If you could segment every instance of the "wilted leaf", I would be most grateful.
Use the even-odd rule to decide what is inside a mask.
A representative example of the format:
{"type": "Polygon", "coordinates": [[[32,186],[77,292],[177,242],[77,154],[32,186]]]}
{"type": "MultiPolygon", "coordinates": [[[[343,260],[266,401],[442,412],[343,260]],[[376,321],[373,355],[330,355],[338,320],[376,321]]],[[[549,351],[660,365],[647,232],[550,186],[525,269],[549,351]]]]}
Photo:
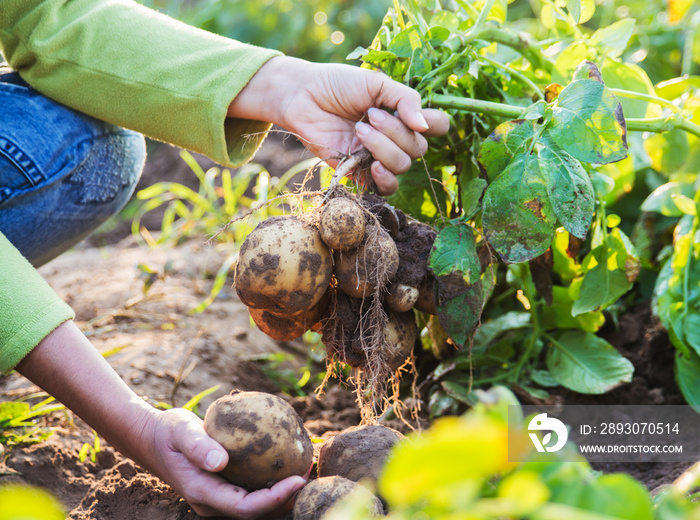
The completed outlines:
{"type": "Polygon", "coordinates": [[[595,201],[595,196],[589,176],[578,160],[551,143],[539,150],[539,159],[541,166],[541,170],[545,175],[551,204],[558,219],[565,229],[578,238],[584,239],[592,221],[595,201]]]}
{"type": "Polygon", "coordinates": [[[488,176],[491,181],[495,179],[503,172],[514,157],[523,153],[531,138],[534,137],[534,123],[530,120],[520,119],[505,122],[497,126],[494,130],[482,144],[478,157],[479,166],[488,176]]]}
{"type": "Polygon", "coordinates": [[[617,99],[603,83],[597,67],[591,62],[586,61],[575,72],[573,81],[560,94],[553,108],[553,117],[548,129],[554,141],[574,158],[589,163],[608,163],[622,159],[627,156],[626,126],[621,105],[617,99]]]}
{"type": "Polygon", "coordinates": [[[486,236],[489,242],[501,256],[505,262],[512,263],[527,261],[544,253],[552,242],[557,218],[549,199],[545,177],[537,155],[521,154],[515,158],[495,181],[490,184],[484,195],[482,221],[486,236]]]}
{"type": "Polygon", "coordinates": [[[485,299],[483,290],[481,264],[477,253],[474,229],[466,224],[449,225],[438,233],[429,258],[429,267],[437,279],[438,313],[441,324],[456,344],[463,345],[469,340],[480,319],[485,299]]]}
{"type": "Polygon", "coordinates": [[[550,347],[546,360],[547,366],[553,378],[563,386],[580,393],[601,394],[631,380],[634,371],[632,363],[617,352],[613,346],[603,339],[593,334],[577,330],[563,332],[550,347]]]}

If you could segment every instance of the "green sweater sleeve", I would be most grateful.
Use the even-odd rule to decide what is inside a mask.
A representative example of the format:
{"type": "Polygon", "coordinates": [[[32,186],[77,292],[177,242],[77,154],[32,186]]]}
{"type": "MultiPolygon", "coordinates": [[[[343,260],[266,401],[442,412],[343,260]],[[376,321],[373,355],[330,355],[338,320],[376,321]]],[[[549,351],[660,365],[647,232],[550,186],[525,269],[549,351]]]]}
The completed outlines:
{"type": "Polygon", "coordinates": [[[9,63],[34,88],[59,102],[100,119],[203,154],[226,166],[237,166],[249,159],[263,140],[268,123],[226,118],[226,112],[231,101],[263,64],[279,52],[248,45],[194,28],[128,0],[0,0],[0,49],[9,63]]]}
{"type": "Polygon", "coordinates": [[[46,336],[61,323],[74,318],[73,310],[57,296],[46,282],[33,267],[7,239],[0,232],[0,373],[8,373],[46,336]]]}

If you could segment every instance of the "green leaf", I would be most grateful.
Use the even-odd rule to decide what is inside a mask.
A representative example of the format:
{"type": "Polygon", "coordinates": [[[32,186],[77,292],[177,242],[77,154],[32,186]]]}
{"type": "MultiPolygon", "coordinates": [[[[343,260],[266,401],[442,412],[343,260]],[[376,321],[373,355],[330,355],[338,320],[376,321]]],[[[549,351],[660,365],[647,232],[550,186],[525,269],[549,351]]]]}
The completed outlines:
{"type": "Polygon", "coordinates": [[[581,0],[566,0],[566,6],[569,12],[574,20],[576,24],[580,23],[581,13],[581,0]]]}
{"type": "Polygon", "coordinates": [[[660,186],[649,195],[641,205],[641,211],[656,212],[669,217],[680,217],[684,213],[674,201],[676,195],[683,195],[689,198],[694,196],[694,189],[691,183],[674,182],[670,182],[660,186]]]}
{"type": "Polygon", "coordinates": [[[584,510],[599,513],[608,517],[623,520],[653,520],[654,505],[647,489],[638,481],[628,475],[620,473],[602,475],[585,487],[580,497],[579,507],[584,510]]]}
{"type": "Polygon", "coordinates": [[[700,358],[696,352],[691,351],[685,354],[680,351],[676,351],[675,362],[675,375],[677,384],[687,403],[693,407],[700,414],[700,385],[697,384],[700,379],[700,358]]]}
{"type": "Polygon", "coordinates": [[[481,275],[481,264],[476,249],[475,231],[466,224],[448,225],[439,232],[433,245],[429,259],[429,267],[437,279],[438,315],[440,323],[453,341],[460,346],[466,344],[479,322],[485,299],[481,275]]]}
{"type": "Polygon", "coordinates": [[[632,363],[618,353],[613,346],[603,339],[593,334],[577,330],[563,332],[552,344],[546,358],[546,364],[552,376],[559,384],[577,392],[592,394],[602,394],[624,383],[631,381],[634,369],[632,363]]]}
{"type": "MultiPolygon", "coordinates": [[[[585,270],[584,277],[580,287],[579,295],[572,308],[572,315],[577,316],[584,313],[600,310],[612,304],[632,287],[632,283],[639,271],[639,260],[633,246],[627,237],[620,230],[616,228],[606,236],[605,242],[595,246],[593,250],[587,255],[582,264],[585,270]]],[[[601,233],[608,233],[605,229],[601,233]]]]}
{"type": "Polygon", "coordinates": [[[493,320],[481,324],[474,337],[474,348],[487,346],[501,334],[511,330],[525,328],[531,325],[531,316],[529,312],[522,312],[512,311],[504,314],[493,320]]]}
{"type": "Polygon", "coordinates": [[[508,166],[489,186],[484,194],[482,220],[485,233],[489,242],[503,259],[507,263],[523,262],[539,256],[547,250],[554,237],[557,218],[549,198],[545,174],[542,170],[542,165],[537,155],[519,154],[508,166]]]}
{"type": "Polygon", "coordinates": [[[406,59],[400,58],[395,54],[389,51],[371,50],[362,57],[363,62],[378,70],[382,71],[395,80],[402,81],[409,68],[410,62],[406,59]]]}
{"type": "Polygon", "coordinates": [[[634,32],[635,26],[635,18],[624,18],[610,25],[597,30],[593,34],[589,40],[590,45],[604,49],[610,56],[617,57],[627,48],[628,43],[634,32]]]}
{"type": "Polygon", "coordinates": [[[672,199],[677,208],[684,214],[694,216],[697,214],[697,206],[693,199],[682,194],[676,194],[672,195],[672,199]]]}
{"type": "Polygon", "coordinates": [[[396,56],[404,58],[412,58],[416,49],[423,49],[423,38],[420,31],[416,25],[412,25],[399,33],[392,39],[387,50],[397,55],[396,56]]]}
{"type": "Polygon", "coordinates": [[[594,311],[578,314],[574,316],[572,312],[574,302],[571,298],[569,289],[565,287],[554,285],[552,289],[552,305],[543,307],[541,319],[543,327],[548,329],[559,328],[557,329],[577,328],[589,332],[597,332],[605,322],[605,318],[602,311],[594,311]]]}
{"type": "MultiPolygon", "coordinates": [[[[604,62],[601,72],[606,86],[609,88],[617,88],[654,96],[655,92],[654,86],[644,69],[634,64],[616,61],[608,58],[604,62]]],[[[642,99],[625,98],[621,97],[619,100],[622,106],[624,114],[626,118],[660,117],[662,114],[661,110],[657,106],[642,99]]]]}
{"type": "Polygon", "coordinates": [[[603,83],[597,67],[591,62],[585,61],[575,72],[574,81],[564,88],[554,104],[553,115],[548,130],[555,142],[576,159],[590,163],[608,163],[622,159],[627,156],[626,127],[621,105],[617,99],[603,83]]]}
{"type": "Polygon", "coordinates": [[[437,47],[443,43],[448,39],[450,35],[450,31],[443,27],[431,27],[425,35],[425,39],[428,44],[434,48],[437,47]]]}
{"type": "Polygon", "coordinates": [[[644,148],[648,154],[651,161],[651,167],[667,176],[682,170],[690,152],[690,148],[688,139],[688,135],[684,130],[678,129],[674,129],[664,133],[653,134],[644,140],[644,148]]]}
{"type": "Polygon", "coordinates": [[[686,76],[670,79],[658,84],[656,88],[656,95],[668,100],[674,100],[680,97],[688,91],[700,88],[700,76],[686,76]]]}
{"type": "Polygon", "coordinates": [[[469,180],[463,187],[462,192],[463,214],[463,218],[467,220],[472,218],[479,210],[482,195],[487,186],[487,181],[480,178],[469,180]]]}

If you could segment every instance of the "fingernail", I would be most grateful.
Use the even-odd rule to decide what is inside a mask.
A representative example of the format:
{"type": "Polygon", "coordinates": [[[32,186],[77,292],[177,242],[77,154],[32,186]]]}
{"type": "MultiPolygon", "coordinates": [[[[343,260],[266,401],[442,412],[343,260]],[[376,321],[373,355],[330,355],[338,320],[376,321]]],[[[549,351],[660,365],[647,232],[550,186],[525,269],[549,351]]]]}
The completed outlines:
{"type": "Polygon", "coordinates": [[[420,126],[425,130],[426,130],[430,127],[429,126],[422,113],[423,112],[417,111],[416,114],[416,118],[420,126]]]}
{"type": "Polygon", "coordinates": [[[372,123],[380,123],[385,120],[387,115],[385,111],[374,107],[373,107],[368,110],[368,114],[369,118],[372,123]]]}
{"type": "Polygon", "coordinates": [[[211,450],[207,455],[205,460],[205,464],[208,468],[212,470],[218,467],[222,460],[222,454],[215,450],[211,450]]]}
{"type": "Polygon", "coordinates": [[[361,122],[359,122],[355,124],[356,134],[360,135],[361,136],[368,136],[371,130],[370,126],[368,124],[361,122]]]}

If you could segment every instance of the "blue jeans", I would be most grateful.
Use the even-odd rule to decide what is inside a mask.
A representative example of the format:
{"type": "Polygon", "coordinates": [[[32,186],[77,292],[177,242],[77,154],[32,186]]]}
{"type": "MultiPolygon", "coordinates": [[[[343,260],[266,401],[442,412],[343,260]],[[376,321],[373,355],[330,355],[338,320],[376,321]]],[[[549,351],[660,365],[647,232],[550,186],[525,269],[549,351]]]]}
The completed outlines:
{"type": "Polygon", "coordinates": [[[0,68],[0,230],[31,263],[38,267],[75,245],[121,209],[130,198],[143,168],[146,153],[143,135],[98,120],[68,108],[45,97],[30,87],[14,71],[0,68]]]}

